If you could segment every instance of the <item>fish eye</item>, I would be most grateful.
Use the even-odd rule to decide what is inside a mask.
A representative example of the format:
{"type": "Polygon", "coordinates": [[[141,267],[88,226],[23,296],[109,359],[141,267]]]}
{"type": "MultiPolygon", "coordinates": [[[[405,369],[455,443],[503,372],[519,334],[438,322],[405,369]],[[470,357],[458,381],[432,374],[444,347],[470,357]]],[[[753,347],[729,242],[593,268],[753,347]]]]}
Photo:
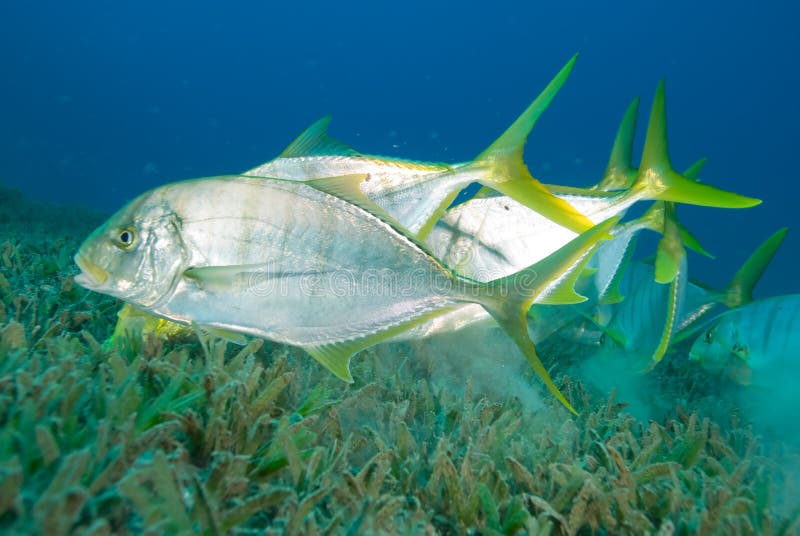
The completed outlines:
{"type": "Polygon", "coordinates": [[[705,336],[705,341],[710,344],[712,342],[714,334],[714,329],[710,329],[706,331],[705,336]]]}
{"type": "Polygon", "coordinates": [[[118,246],[124,249],[128,249],[134,244],[136,237],[134,230],[129,228],[124,228],[126,229],[122,229],[118,232],[117,239],[118,246]]]}

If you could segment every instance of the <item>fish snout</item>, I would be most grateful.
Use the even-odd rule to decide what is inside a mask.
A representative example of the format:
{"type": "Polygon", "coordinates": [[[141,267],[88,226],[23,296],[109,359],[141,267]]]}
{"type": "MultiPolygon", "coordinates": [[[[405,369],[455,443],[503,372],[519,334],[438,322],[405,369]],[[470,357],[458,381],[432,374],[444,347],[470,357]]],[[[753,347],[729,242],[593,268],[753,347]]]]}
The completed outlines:
{"type": "Polygon", "coordinates": [[[108,272],[95,264],[80,252],[75,255],[74,260],[82,272],[75,277],[75,282],[84,287],[91,288],[95,288],[100,286],[108,280],[109,276],[108,272]]]}

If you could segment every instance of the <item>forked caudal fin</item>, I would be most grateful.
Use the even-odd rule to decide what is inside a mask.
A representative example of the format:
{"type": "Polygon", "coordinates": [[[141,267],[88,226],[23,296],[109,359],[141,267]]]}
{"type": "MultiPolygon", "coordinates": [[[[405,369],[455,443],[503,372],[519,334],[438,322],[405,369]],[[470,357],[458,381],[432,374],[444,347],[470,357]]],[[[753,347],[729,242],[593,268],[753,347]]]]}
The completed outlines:
{"type": "Polygon", "coordinates": [[[617,132],[610,157],[603,178],[593,189],[605,191],[624,190],[631,187],[636,180],[637,169],[632,166],[632,153],[638,115],[639,99],[638,96],[626,110],[617,132]]]}
{"type": "MultiPolygon", "coordinates": [[[[561,403],[573,413],[578,414],[555,384],[539,359],[533,343],[528,336],[527,323],[527,312],[535,300],[546,290],[551,288],[591,253],[600,240],[610,239],[609,232],[619,218],[611,218],[580,235],[551,255],[539,262],[512,275],[486,283],[480,283],[464,281],[465,301],[476,301],[483,306],[514,341],[523,353],[536,373],[561,403]]],[[[565,303],[573,303],[574,291],[565,293],[565,303]]],[[[556,303],[554,299],[548,303],[556,303]]]]}
{"type": "Polygon", "coordinates": [[[461,169],[465,172],[475,172],[477,181],[516,200],[557,223],[578,233],[584,232],[594,226],[591,221],[565,201],[555,196],[533,177],[524,162],[523,157],[524,147],[531,130],[541,115],[547,108],[568,77],[577,58],[577,54],[568,62],[542,92],[503,134],[473,161],[461,169]]]}
{"type": "Polygon", "coordinates": [[[704,206],[722,208],[746,208],[760,204],[760,200],[744,196],[697,182],[679,173],[673,169],[668,152],[664,81],[658,86],[651,111],[640,168],[633,187],[645,189],[648,198],[704,206]]]}

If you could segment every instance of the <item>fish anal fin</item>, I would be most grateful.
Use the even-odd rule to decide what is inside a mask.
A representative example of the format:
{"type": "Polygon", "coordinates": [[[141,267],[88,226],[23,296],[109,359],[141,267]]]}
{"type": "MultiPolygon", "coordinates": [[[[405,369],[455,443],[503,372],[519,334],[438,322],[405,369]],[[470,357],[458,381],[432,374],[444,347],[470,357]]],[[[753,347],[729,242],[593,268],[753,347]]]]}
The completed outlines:
{"type": "Polygon", "coordinates": [[[340,379],[348,383],[353,383],[353,378],[348,367],[352,356],[363,348],[345,343],[336,343],[334,344],[312,345],[303,346],[302,348],[327,369],[340,379]]]}
{"type": "Polygon", "coordinates": [[[423,323],[451,311],[457,307],[456,305],[428,312],[417,317],[400,323],[378,332],[347,340],[328,343],[302,345],[301,347],[316,360],[340,379],[349,383],[354,381],[349,369],[350,361],[353,355],[365,349],[394,337],[423,323]]]}

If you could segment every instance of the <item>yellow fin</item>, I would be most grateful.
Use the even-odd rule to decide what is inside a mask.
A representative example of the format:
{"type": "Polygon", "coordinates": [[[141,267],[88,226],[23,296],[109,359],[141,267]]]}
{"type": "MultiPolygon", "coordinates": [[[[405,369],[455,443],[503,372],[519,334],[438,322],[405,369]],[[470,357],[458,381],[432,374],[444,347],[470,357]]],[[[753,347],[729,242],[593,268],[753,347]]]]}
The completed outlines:
{"type": "Polygon", "coordinates": [[[634,187],[644,188],[649,197],[659,200],[722,208],[745,208],[757,205],[762,201],[696,182],[693,178],[682,175],[673,169],[668,152],[664,82],[662,80],[657,89],[650,115],[641,163],[634,187]]]}
{"type": "Polygon", "coordinates": [[[610,218],[575,238],[557,251],[539,262],[511,275],[483,284],[473,283],[465,286],[471,301],[478,301],[492,316],[506,333],[511,336],[534,370],[552,394],[572,413],[578,414],[555,384],[541,362],[527,332],[527,314],[530,307],[540,294],[565,276],[571,269],[578,273],[580,269],[574,269],[597,245],[600,240],[608,239],[610,231],[620,218],[610,218]]]}
{"type": "Polygon", "coordinates": [[[237,332],[227,329],[203,325],[193,324],[193,327],[212,335],[241,346],[247,345],[248,341],[247,336],[237,332]]]}
{"type": "Polygon", "coordinates": [[[429,320],[454,310],[454,306],[433,311],[384,330],[361,337],[349,340],[330,343],[305,345],[301,347],[321,364],[339,378],[349,383],[354,382],[349,367],[350,361],[353,355],[363,350],[415,327],[429,320]]]}
{"type": "Polygon", "coordinates": [[[566,81],[577,58],[575,54],[542,92],[501,136],[495,141],[472,162],[466,166],[475,169],[480,175],[479,182],[512,198],[557,223],[577,233],[585,232],[595,224],[578,211],[567,202],[555,196],[537,180],[532,176],[523,159],[524,146],[533,127],[566,81]]]}
{"type": "Polygon", "coordinates": [[[329,136],[327,132],[331,119],[329,115],[315,122],[304,131],[288,146],[280,153],[279,158],[295,158],[311,156],[360,156],[360,153],[344,143],[329,136]]]}

